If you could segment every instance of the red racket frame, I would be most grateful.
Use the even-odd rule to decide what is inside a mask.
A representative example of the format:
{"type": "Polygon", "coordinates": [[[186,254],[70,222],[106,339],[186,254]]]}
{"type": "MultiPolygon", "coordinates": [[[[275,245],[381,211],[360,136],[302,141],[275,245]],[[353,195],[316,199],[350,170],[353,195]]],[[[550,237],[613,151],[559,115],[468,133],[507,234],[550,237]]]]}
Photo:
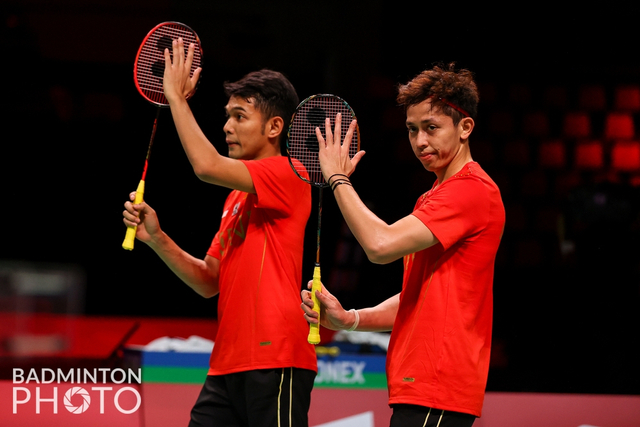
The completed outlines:
{"type": "Polygon", "coordinates": [[[186,50],[192,42],[195,46],[193,61],[191,67],[191,77],[196,68],[202,67],[203,52],[199,37],[191,28],[184,24],[172,21],[168,21],[159,24],[148,33],[141,44],[136,56],[134,67],[134,81],[137,89],[142,96],[151,103],[160,107],[167,107],[168,103],[163,90],[163,77],[165,61],[163,49],[168,48],[172,53],[172,40],[182,37],[186,50]]]}

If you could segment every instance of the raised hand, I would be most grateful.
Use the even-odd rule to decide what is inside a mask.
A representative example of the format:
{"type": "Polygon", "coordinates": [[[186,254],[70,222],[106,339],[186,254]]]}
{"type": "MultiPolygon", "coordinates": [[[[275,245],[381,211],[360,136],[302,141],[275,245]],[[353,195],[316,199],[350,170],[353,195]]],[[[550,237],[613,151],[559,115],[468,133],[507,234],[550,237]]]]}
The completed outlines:
{"type": "Polygon", "coordinates": [[[344,143],[341,144],[341,114],[337,113],[335,123],[335,129],[332,131],[329,118],[325,118],[325,125],[326,141],[323,136],[319,127],[316,128],[316,134],[319,144],[319,152],[318,156],[324,178],[327,182],[331,176],[335,174],[340,174],[350,176],[365,152],[361,150],[351,158],[349,156],[349,148],[358,123],[353,119],[344,138],[344,143]]]}
{"type": "Polygon", "coordinates": [[[194,71],[193,76],[190,75],[195,46],[192,42],[189,46],[186,57],[185,56],[184,42],[182,38],[172,41],[172,55],[167,47],[164,52],[165,60],[165,67],[163,81],[165,96],[170,103],[179,99],[188,99],[194,92],[202,70],[200,66],[194,71]]]}

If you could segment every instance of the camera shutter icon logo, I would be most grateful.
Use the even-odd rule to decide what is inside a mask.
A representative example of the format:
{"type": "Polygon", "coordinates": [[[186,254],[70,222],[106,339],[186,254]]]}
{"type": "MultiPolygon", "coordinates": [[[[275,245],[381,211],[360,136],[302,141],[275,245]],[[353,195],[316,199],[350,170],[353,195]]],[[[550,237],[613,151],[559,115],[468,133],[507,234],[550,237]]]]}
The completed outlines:
{"type": "MultiPolygon", "coordinates": [[[[64,398],[64,405],[68,411],[74,414],[80,414],[86,411],[91,403],[91,399],[88,392],[84,388],[80,387],[74,387],[66,391],[64,398]],[[71,402],[71,398],[76,395],[79,395],[82,399],[82,404],[79,406],[74,406],[71,402]]],[[[76,403],[78,400],[76,397],[76,403]]]]}

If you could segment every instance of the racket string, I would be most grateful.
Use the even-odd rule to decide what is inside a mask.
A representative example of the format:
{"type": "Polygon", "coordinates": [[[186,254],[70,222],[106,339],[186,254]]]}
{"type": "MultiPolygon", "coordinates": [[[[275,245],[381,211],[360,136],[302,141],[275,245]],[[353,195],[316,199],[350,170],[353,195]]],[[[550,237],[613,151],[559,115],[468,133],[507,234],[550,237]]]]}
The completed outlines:
{"type": "MultiPolygon", "coordinates": [[[[326,185],[320,166],[318,157],[319,145],[315,131],[319,127],[324,138],[325,136],[325,119],[329,117],[331,129],[335,128],[335,118],[338,113],[342,113],[341,134],[343,139],[349,128],[350,121],[356,117],[349,106],[339,98],[331,95],[320,95],[310,98],[299,107],[292,122],[289,133],[288,145],[289,155],[300,163],[292,164],[300,177],[306,174],[311,182],[317,185],[326,185]]],[[[350,148],[350,157],[354,156],[358,149],[358,136],[355,132],[350,148]]]]}

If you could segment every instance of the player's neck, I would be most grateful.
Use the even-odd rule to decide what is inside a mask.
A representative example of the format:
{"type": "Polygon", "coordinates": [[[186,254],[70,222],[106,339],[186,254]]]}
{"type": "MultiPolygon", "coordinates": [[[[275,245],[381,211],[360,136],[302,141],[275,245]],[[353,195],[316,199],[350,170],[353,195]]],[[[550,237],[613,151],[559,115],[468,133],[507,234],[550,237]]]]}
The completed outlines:
{"type": "Polygon", "coordinates": [[[283,155],[280,152],[280,143],[279,145],[277,141],[275,142],[271,142],[270,140],[270,142],[260,154],[260,158],[254,160],[258,160],[267,158],[268,157],[279,156],[283,155]]]}
{"type": "Polygon", "coordinates": [[[256,153],[252,158],[246,160],[258,160],[270,157],[277,156],[281,156],[280,145],[276,143],[274,144],[270,144],[266,145],[263,149],[256,153]]]}
{"type": "Polygon", "coordinates": [[[473,162],[473,159],[469,150],[467,146],[463,146],[463,148],[446,167],[439,171],[435,172],[437,177],[438,185],[442,184],[444,181],[460,172],[469,162],[473,162]]]}

